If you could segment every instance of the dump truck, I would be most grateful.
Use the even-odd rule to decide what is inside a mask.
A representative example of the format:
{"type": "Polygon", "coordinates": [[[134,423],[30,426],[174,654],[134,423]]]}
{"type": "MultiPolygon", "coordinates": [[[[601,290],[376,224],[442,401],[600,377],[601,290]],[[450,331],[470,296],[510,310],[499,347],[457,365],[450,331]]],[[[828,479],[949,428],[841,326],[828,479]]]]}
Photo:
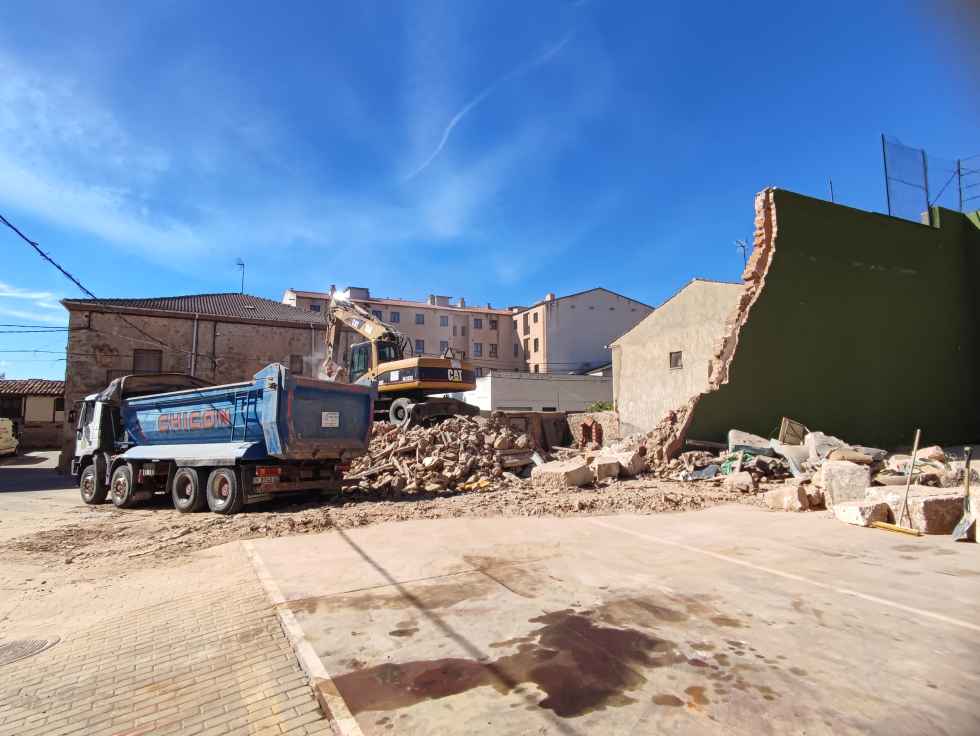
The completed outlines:
{"type": "Polygon", "coordinates": [[[278,362],[258,371],[251,381],[215,386],[192,376],[176,374],[137,374],[114,379],[104,391],[84,397],[77,410],[76,448],[70,471],[78,480],[82,500],[88,504],[104,503],[107,497],[119,508],[131,507],[158,494],[170,494],[177,511],[192,512],[207,509],[219,514],[235,514],[247,504],[267,500],[279,493],[310,490],[333,491],[341,487],[342,473],[353,458],[367,451],[373,415],[374,387],[325,382],[292,374],[278,362]]]}
{"type": "Polygon", "coordinates": [[[327,351],[321,374],[327,380],[377,386],[378,396],[375,406],[375,419],[389,421],[403,428],[416,424],[429,424],[454,415],[478,415],[479,407],[444,395],[472,390],[476,386],[474,367],[450,350],[438,356],[411,355],[412,345],[402,334],[351,300],[349,293],[331,290],[327,313],[328,324],[327,351]],[[335,357],[340,351],[340,336],[344,326],[366,340],[351,345],[345,366],[336,362],[335,357]]]}

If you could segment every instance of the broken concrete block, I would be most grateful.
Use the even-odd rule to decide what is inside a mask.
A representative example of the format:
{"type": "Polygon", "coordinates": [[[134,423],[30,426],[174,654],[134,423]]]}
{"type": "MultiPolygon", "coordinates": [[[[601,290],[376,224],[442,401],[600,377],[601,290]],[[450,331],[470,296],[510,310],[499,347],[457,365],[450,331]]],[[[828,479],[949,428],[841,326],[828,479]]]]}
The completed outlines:
{"type": "Polygon", "coordinates": [[[728,434],[728,438],[729,452],[744,450],[754,454],[771,456],[773,453],[769,440],[754,434],[735,429],[731,429],[728,434]]]}
{"type": "Polygon", "coordinates": [[[835,460],[829,460],[824,462],[821,468],[821,484],[828,506],[837,504],[843,501],[860,500],[865,500],[865,491],[870,484],[870,470],[868,466],[847,461],[835,460]]]}
{"type": "Polygon", "coordinates": [[[840,448],[848,448],[847,444],[838,438],[827,435],[821,432],[809,432],[804,439],[804,445],[807,449],[809,454],[809,459],[811,463],[817,463],[826,458],[832,450],[840,448]]]}
{"type": "Polygon", "coordinates": [[[867,465],[873,464],[874,460],[872,456],[855,450],[842,448],[838,448],[831,451],[828,456],[828,460],[839,460],[853,462],[858,464],[867,465]]]}
{"type": "Polygon", "coordinates": [[[593,471],[582,457],[576,457],[566,460],[549,462],[533,468],[531,475],[534,487],[557,489],[587,485],[593,481],[593,471]]]}
{"type": "Polygon", "coordinates": [[[946,463],[946,456],[944,450],[939,446],[930,446],[919,450],[917,454],[917,459],[934,461],[942,463],[946,463]]]}
{"type": "Polygon", "coordinates": [[[803,486],[796,484],[786,484],[784,486],[767,491],[765,495],[765,500],[767,505],[771,510],[794,511],[804,511],[808,509],[808,498],[803,486]]]}
{"type": "Polygon", "coordinates": [[[833,504],[832,508],[834,515],[838,520],[851,524],[865,527],[870,526],[872,522],[877,521],[888,522],[890,510],[887,504],[879,501],[865,500],[849,500],[833,504]]]}
{"type": "Polygon", "coordinates": [[[621,467],[618,459],[614,457],[604,456],[599,456],[592,461],[590,465],[593,472],[594,480],[597,482],[606,478],[616,478],[619,476],[621,467]]]}
{"type": "Polygon", "coordinates": [[[749,493],[754,491],[756,487],[754,479],[750,473],[745,470],[740,472],[731,474],[726,477],[723,486],[727,491],[734,492],[749,493]]]}
{"type": "Polygon", "coordinates": [[[925,534],[951,534],[956,524],[964,514],[964,497],[961,491],[952,489],[941,489],[919,485],[913,485],[909,488],[908,499],[908,511],[903,515],[903,502],[905,498],[905,488],[898,486],[888,486],[872,487],[866,489],[867,500],[882,502],[888,505],[894,522],[917,530],[925,534]]]}
{"type": "Polygon", "coordinates": [[[807,473],[802,468],[803,463],[809,459],[809,453],[806,447],[796,445],[792,445],[781,443],[777,440],[773,439],[769,442],[776,455],[785,458],[789,466],[791,474],[795,477],[806,477],[807,473]]]}
{"type": "Polygon", "coordinates": [[[606,455],[606,457],[615,458],[620,463],[620,476],[631,477],[638,475],[646,469],[646,463],[643,455],[637,450],[627,450],[606,455]]]}

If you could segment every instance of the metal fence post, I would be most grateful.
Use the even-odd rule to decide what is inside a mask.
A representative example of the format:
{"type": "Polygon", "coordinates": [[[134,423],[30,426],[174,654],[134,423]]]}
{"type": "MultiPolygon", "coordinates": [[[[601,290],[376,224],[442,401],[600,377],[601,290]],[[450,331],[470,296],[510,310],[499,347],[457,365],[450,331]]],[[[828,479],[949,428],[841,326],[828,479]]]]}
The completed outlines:
{"type": "Polygon", "coordinates": [[[888,213],[890,216],[892,212],[888,171],[888,166],[886,148],[885,137],[883,133],[881,135],[881,141],[883,161],[884,172],[886,191],[886,197],[888,213]]]}

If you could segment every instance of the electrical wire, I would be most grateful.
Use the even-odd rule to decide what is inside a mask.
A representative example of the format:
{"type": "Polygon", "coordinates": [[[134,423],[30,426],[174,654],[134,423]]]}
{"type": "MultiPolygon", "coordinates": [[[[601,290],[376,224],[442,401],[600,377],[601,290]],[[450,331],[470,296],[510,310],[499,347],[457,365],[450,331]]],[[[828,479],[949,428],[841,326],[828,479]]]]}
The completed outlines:
{"type": "MultiPolygon", "coordinates": [[[[73,275],[64,268],[47,253],[41,249],[39,243],[30,239],[6,218],[0,213],[0,222],[12,230],[45,260],[54,267],[73,283],[85,294],[97,303],[101,303],[99,299],[73,275]]],[[[192,356],[192,352],[170,345],[164,341],[151,335],[135,324],[130,321],[122,314],[117,314],[120,320],[141,334],[154,344],[164,347],[172,351],[192,356]]]]}

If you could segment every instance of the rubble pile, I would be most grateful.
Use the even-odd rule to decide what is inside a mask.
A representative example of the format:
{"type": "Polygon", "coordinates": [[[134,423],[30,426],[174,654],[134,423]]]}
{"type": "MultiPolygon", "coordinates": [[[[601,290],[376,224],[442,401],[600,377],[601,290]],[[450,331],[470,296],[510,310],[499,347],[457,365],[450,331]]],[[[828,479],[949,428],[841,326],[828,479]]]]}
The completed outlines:
{"type": "Polygon", "coordinates": [[[357,481],[360,488],[376,491],[427,491],[482,490],[493,485],[522,483],[522,476],[527,476],[536,454],[529,436],[515,431],[504,423],[502,416],[493,415],[489,418],[457,416],[430,427],[419,426],[403,431],[394,425],[384,422],[374,423],[368,454],[356,459],[347,476],[348,481],[357,481]]]}

